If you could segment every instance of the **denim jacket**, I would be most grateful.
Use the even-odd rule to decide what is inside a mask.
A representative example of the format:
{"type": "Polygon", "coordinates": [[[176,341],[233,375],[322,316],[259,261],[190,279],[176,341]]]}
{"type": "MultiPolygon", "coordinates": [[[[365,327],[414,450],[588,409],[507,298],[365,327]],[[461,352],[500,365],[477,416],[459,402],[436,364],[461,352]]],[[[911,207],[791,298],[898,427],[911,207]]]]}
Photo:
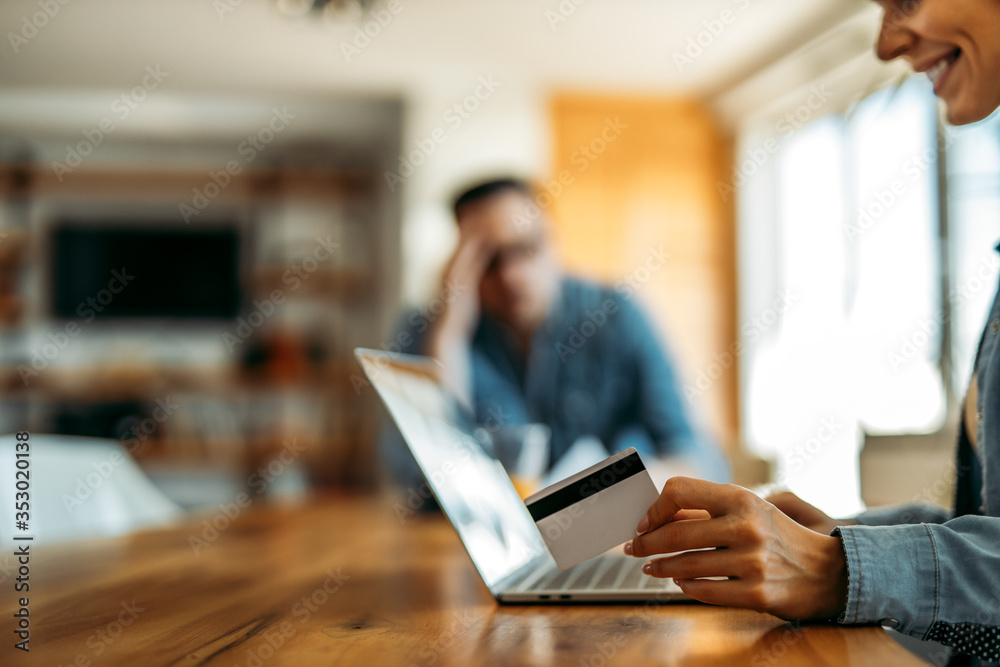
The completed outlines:
{"type": "Polygon", "coordinates": [[[933,506],[909,505],[877,509],[856,517],[859,525],[838,527],[834,532],[842,537],[847,561],[849,581],[847,607],[838,621],[844,623],[878,622],[909,635],[954,647],[957,652],[985,661],[1000,662],[1000,348],[1000,291],[993,303],[975,362],[975,380],[978,386],[978,451],[973,448],[966,434],[964,412],[958,440],[955,512],[949,513],[933,506]]]}

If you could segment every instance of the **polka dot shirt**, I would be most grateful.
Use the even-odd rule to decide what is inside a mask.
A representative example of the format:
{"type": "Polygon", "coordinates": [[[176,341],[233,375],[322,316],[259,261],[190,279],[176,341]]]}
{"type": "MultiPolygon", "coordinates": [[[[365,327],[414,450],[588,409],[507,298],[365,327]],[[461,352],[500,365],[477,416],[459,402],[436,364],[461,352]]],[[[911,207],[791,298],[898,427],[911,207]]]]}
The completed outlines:
{"type": "Polygon", "coordinates": [[[966,623],[952,624],[938,622],[933,625],[925,638],[949,646],[963,653],[975,656],[991,662],[1000,662],[1000,628],[966,623]]]}

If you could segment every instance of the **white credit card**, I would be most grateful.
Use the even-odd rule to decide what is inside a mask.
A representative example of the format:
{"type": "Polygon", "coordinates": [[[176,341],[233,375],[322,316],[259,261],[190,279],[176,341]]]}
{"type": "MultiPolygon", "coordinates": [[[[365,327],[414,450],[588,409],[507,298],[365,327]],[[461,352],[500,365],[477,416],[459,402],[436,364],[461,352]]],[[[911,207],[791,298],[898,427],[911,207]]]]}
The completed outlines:
{"type": "Polygon", "coordinates": [[[535,493],[526,499],[525,503],[559,569],[565,570],[636,537],[636,526],[659,494],[635,448],[629,448],[575,475],[535,493]]]}

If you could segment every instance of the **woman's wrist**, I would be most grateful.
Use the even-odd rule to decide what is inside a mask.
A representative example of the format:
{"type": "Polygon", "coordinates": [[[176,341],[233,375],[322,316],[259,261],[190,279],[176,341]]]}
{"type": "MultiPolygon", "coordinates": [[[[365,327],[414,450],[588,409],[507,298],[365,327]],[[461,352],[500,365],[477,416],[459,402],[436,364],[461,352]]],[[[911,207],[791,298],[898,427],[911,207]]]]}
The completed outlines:
{"type": "Polygon", "coordinates": [[[842,539],[838,536],[823,536],[817,553],[818,559],[815,565],[815,572],[819,589],[816,599],[817,603],[814,619],[836,619],[845,611],[848,594],[848,569],[842,539]]]}

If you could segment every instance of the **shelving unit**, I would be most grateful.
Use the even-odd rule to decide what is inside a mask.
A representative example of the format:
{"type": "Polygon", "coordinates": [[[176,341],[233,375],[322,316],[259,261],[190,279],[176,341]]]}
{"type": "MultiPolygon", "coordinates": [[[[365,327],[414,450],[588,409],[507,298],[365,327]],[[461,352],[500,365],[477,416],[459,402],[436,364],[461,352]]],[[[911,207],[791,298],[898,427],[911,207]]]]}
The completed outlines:
{"type": "Polygon", "coordinates": [[[207,182],[208,169],[95,167],[79,170],[59,183],[44,165],[0,165],[0,344],[6,348],[0,361],[0,414],[25,429],[57,432],[69,413],[91,414],[134,405],[131,425],[142,438],[121,437],[139,461],[152,470],[161,466],[224,469],[245,480],[295,441],[295,460],[318,485],[369,485],[375,481],[374,444],[377,407],[371,392],[358,396],[352,387],[353,347],[375,341],[393,299],[382,270],[385,225],[394,213],[378,187],[380,173],[373,167],[340,167],[287,159],[240,172],[189,225],[224,211],[235,212],[242,221],[244,321],[265,301],[282,295],[273,311],[254,318],[250,334],[224,349],[224,334],[234,332],[239,321],[197,326],[196,336],[223,350],[212,362],[184,362],[184,344],[173,350],[156,349],[165,341],[188,336],[183,320],[173,323],[169,333],[151,332],[144,342],[144,323],[100,323],[86,329],[87,343],[103,352],[78,364],[56,359],[41,373],[24,383],[17,367],[30,360],[32,341],[67,324],[48,315],[45,274],[48,227],[56,212],[96,207],[140,219],[144,210],[173,210],[207,182]],[[178,406],[163,420],[153,418],[160,400],[178,406]],[[20,210],[17,224],[1,211],[20,210]],[[126,350],[116,350],[121,335],[130,340],[126,350]]]}

